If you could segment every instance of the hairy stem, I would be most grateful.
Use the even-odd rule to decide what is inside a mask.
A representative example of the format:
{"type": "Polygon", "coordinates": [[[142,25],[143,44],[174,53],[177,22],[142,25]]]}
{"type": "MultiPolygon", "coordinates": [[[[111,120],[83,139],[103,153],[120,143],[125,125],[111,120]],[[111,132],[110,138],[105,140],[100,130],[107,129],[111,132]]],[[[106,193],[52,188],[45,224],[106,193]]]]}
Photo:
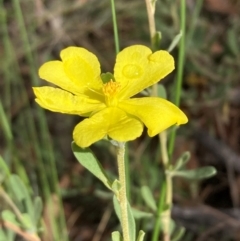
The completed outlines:
{"type": "Polygon", "coordinates": [[[117,148],[117,160],[118,164],[119,180],[121,187],[119,191],[119,195],[118,197],[120,205],[121,215],[121,222],[123,234],[123,240],[126,241],[130,241],[129,230],[128,218],[128,214],[127,210],[128,204],[127,196],[126,185],[125,165],[124,154],[125,156],[125,144],[120,142],[117,148]]]}

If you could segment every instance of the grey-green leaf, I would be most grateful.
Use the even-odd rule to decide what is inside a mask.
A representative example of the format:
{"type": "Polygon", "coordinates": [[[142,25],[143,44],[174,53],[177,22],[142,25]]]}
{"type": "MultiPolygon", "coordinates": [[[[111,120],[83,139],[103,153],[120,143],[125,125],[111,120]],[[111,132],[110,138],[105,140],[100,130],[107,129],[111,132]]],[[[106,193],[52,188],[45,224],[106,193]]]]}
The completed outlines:
{"type": "Polygon", "coordinates": [[[182,31],[180,31],[180,33],[175,36],[169,47],[167,51],[170,52],[176,47],[180,40],[182,36],[182,31]]]}
{"type": "Polygon", "coordinates": [[[151,191],[149,187],[147,186],[142,186],[141,189],[141,194],[143,198],[143,199],[148,207],[155,212],[157,210],[157,206],[151,191]]]}
{"type": "Polygon", "coordinates": [[[185,166],[189,160],[191,156],[190,152],[187,151],[185,152],[180,156],[176,162],[176,164],[174,166],[174,170],[178,170],[185,166]]]}
{"type": "MultiPolygon", "coordinates": [[[[134,219],[132,211],[130,206],[128,202],[127,208],[128,216],[129,232],[130,240],[135,240],[136,238],[136,230],[135,219],[134,219]]],[[[114,194],[113,201],[114,205],[114,209],[121,223],[121,213],[119,201],[117,199],[115,195],[114,194]]]]}
{"type": "Polygon", "coordinates": [[[121,215],[120,206],[116,196],[114,194],[113,199],[114,209],[117,216],[120,222],[121,222],[121,215]]]}
{"type": "Polygon", "coordinates": [[[151,218],[153,217],[153,214],[148,212],[143,212],[145,211],[138,210],[134,208],[132,208],[132,212],[135,219],[151,218]]]}
{"type": "Polygon", "coordinates": [[[128,218],[129,228],[129,232],[130,240],[136,240],[136,229],[135,220],[133,215],[132,210],[129,203],[128,204],[127,208],[128,214],[128,218]]]}
{"type": "Polygon", "coordinates": [[[82,166],[83,166],[89,171],[96,177],[103,182],[104,185],[111,190],[112,182],[107,176],[102,166],[93,153],[90,148],[84,148],[86,149],[81,148],[74,143],[76,142],[73,142],[72,145],[72,150],[75,156],[82,166]]]}
{"type": "Polygon", "coordinates": [[[204,167],[192,170],[183,170],[175,171],[171,173],[172,176],[176,176],[181,177],[192,180],[199,180],[209,178],[215,175],[217,171],[216,170],[214,167],[210,166],[205,166],[207,167],[204,167]]]}
{"type": "Polygon", "coordinates": [[[146,233],[142,230],[140,230],[137,238],[137,241],[143,241],[145,234],[146,233]]]}
{"type": "Polygon", "coordinates": [[[112,241],[123,241],[123,239],[120,233],[121,232],[115,231],[111,233],[113,234],[111,235],[112,237],[112,241]]]}
{"type": "Polygon", "coordinates": [[[24,201],[26,206],[26,210],[30,217],[32,222],[34,221],[34,210],[32,201],[28,191],[25,185],[19,177],[18,175],[12,174],[9,179],[9,182],[14,193],[19,202],[23,202],[24,201]]]}
{"type": "Polygon", "coordinates": [[[172,237],[171,241],[179,241],[183,236],[185,232],[185,228],[184,227],[180,227],[175,233],[176,234],[172,237]]]}
{"type": "Polygon", "coordinates": [[[35,223],[36,227],[37,225],[40,220],[43,208],[43,203],[41,198],[40,197],[36,197],[34,200],[34,209],[35,223]]]}

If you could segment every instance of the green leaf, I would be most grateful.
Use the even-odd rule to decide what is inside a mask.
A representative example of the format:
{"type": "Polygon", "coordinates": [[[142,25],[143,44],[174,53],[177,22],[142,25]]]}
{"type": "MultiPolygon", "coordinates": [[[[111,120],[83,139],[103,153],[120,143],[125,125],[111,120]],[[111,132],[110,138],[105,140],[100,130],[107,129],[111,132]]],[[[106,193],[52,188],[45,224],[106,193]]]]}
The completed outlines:
{"type": "Polygon", "coordinates": [[[121,188],[121,182],[120,184],[119,180],[115,179],[117,180],[113,180],[115,181],[113,182],[111,188],[115,195],[118,197],[120,188],[121,188]]]}
{"type": "MultiPolygon", "coordinates": [[[[135,240],[136,236],[136,227],[135,222],[131,208],[128,202],[127,208],[128,216],[129,232],[130,240],[135,240]]],[[[115,195],[114,194],[113,201],[114,207],[115,213],[116,213],[118,218],[120,221],[121,223],[121,213],[119,201],[117,199],[115,195]]]]}
{"type": "Polygon", "coordinates": [[[20,227],[20,223],[16,220],[16,216],[15,215],[12,211],[8,210],[3,210],[1,214],[2,214],[2,219],[11,223],[12,223],[17,226],[20,227]]]}
{"type": "Polygon", "coordinates": [[[4,160],[1,156],[0,154],[0,183],[1,183],[3,182],[5,178],[10,176],[10,172],[7,165],[4,160]]]}
{"type": "Polygon", "coordinates": [[[90,148],[84,148],[86,149],[81,148],[74,143],[76,142],[72,142],[72,150],[75,156],[82,166],[83,166],[95,176],[100,180],[102,181],[105,186],[111,190],[112,190],[111,185],[112,187],[112,182],[107,176],[102,166],[93,153],[90,148]]]}
{"type": "Polygon", "coordinates": [[[185,152],[180,156],[176,162],[176,164],[174,166],[174,170],[178,170],[185,166],[189,160],[191,156],[190,152],[187,151],[185,152]]]}
{"type": "Polygon", "coordinates": [[[26,206],[26,210],[30,217],[32,222],[34,222],[34,210],[32,201],[29,194],[28,190],[25,185],[19,177],[18,175],[12,174],[9,179],[9,182],[12,190],[16,197],[18,201],[23,203],[23,200],[26,206]]]}
{"type": "Polygon", "coordinates": [[[137,238],[137,241],[143,241],[145,234],[146,233],[142,230],[140,230],[137,238]]]}
{"type": "Polygon", "coordinates": [[[182,177],[187,179],[194,180],[199,180],[209,178],[215,175],[217,171],[216,170],[214,167],[210,166],[205,166],[207,167],[204,167],[192,170],[182,170],[171,172],[171,175],[174,176],[182,177]]]}
{"type": "Polygon", "coordinates": [[[114,194],[113,199],[114,209],[117,216],[120,222],[121,222],[121,212],[119,203],[116,196],[114,194]]]}
{"type": "Polygon", "coordinates": [[[175,36],[169,47],[167,51],[170,52],[176,47],[180,40],[182,36],[182,31],[180,31],[180,33],[175,36]]]}
{"type": "Polygon", "coordinates": [[[143,199],[148,207],[155,212],[157,210],[157,206],[151,191],[149,187],[147,186],[142,186],[141,189],[141,194],[143,198],[143,199]]]}
{"type": "Polygon", "coordinates": [[[239,52],[239,47],[237,39],[237,37],[236,33],[234,29],[230,29],[227,33],[227,39],[228,45],[232,53],[236,56],[238,56],[239,52]]]}
{"type": "Polygon", "coordinates": [[[135,219],[138,219],[149,218],[153,217],[153,214],[148,212],[143,212],[145,211],[138,210],[134,208],[132,208],[132,212],[135,219]]]}
{"type": "Polygon", "coordinates": [[[6,236],[4,231],[1,227],[0,232],[0,241],[8,241],[7,236],[6,236]]]}
{"type": "Polygon", "coordinates": [[[180,227],[175,233],[176,234],[172,237],[171,241],[179,241],[183,236],[185,232],[185,228],[184,227],[180,227]]]}
{"type": "Polygon", "coordinates": [[[102,82],[105,84],[109,82],[110,80],[115,81],[115,79],[112,73],[108,72],[106,73],[102,73],[101,76],[102,82]]]}
{"type": "Polygon", "coordinates": [[[29,214],[27,213],[23,213],[22,216],[23,219],[21,220],[23,225],[24,225],[24,228],[29,232],[34,232],[35,234],[36,230],[34,223],[33,223],[31,218],[29,214]]]}
{"type": "Polygon", "coordinates": [[[112,241],[123,241],[123,239],[120,233],[121,232],[115,231],[111,233],[113,234],[111,235],[112,237],[112,241]]]}
{"type": "Polygon", "coordinates": [[[159,84],[157,85],[158,89],[157,88],[158,92],[158,97],[165,99],[167,98],[167,95],[165,87],[161,84],[159,84]]]}
{"type": "Polygon", "coordinates": [[[128,217],[129,231],[130,240],[136,240],[136,228],[135,221],[132,211],[130,204],[128,203],[127,209],[128,213],[128,217]]]}
{"type": "Polygon", "coordinates": [[[40,197],[36,197],[34,200],[34,211],[35,221],[34,219],[35,223],[35,226],[37,226],[37,225],[40,220],[43,208],[43,203],[41,198],[40,197]]]}

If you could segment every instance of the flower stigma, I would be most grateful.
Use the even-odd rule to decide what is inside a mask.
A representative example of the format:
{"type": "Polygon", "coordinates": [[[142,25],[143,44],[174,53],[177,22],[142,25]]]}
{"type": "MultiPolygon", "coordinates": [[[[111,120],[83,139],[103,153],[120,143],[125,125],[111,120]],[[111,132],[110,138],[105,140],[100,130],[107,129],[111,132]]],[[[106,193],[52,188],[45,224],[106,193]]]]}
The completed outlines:
{"type": "Polygon", "coordinates": [[[117,106],[118,102],[118,100],[116,96],[116,92],[117,94],[120,88],[121,87],[119,82],[116,82],[111,79],[109,82],[103,85],[103,92],[105,96],[105,101],[107,106],[117,106]]]}

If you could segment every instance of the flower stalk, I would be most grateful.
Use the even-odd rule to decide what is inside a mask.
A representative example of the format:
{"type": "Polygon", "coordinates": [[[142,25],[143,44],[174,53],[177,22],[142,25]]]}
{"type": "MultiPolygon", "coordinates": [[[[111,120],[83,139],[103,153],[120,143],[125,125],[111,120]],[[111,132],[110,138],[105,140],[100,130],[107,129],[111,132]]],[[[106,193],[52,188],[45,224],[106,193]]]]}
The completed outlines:
{"type": "Polygon", "coordinates": [[[121,223],[123,234],[123,240],[126,241],[130,241],[129,229],[129,225],[128,220],[129,220],[128,215],[128,205],[126,183],[125,166],[125,162],[124,158],[125,154],[125,143],[121,142],[118,142],[117,151],[118,173],[119,171],[119,181],[121,186],[119,192],[118,198],[120,206],[121,216],[121,223]]]}

